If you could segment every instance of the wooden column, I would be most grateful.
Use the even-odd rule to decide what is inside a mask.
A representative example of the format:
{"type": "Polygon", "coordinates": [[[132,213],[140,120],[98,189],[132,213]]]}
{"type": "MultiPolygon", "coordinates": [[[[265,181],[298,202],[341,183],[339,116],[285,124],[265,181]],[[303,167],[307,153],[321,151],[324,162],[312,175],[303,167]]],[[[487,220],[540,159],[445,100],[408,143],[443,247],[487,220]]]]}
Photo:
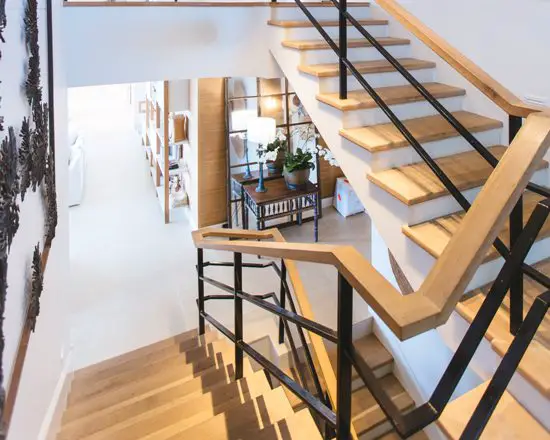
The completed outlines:
{"type": "Polygon", "coordinates": [[[226,166],[225,100],[224,98],[225,86],[223,78],[198,79],[198,144],[197,148],[198,158],[198,167],[197,171],[198,179],[198,228],[222,223],[226,221],[226,199],[227,195],[226,166]]]}

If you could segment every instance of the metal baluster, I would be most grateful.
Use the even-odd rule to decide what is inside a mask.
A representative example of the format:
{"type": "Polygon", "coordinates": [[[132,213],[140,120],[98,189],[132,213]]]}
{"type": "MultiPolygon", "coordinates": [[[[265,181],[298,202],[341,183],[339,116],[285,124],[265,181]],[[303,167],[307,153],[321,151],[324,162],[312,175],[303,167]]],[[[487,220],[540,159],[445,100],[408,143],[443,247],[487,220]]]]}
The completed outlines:
{"type": "MultiPolygon", "coordinates": [[[[510,294],[510,332],[516,336],[523,321],[523,274],[522,270],[517,270],[512,279],[509,292],[510,294]]],[[[510,248],[514,245],[518,239],[523,229],[523,197],[521,197],[511,213],[509,221],[510,225],[510,248]]],[[[509,142],[511,143],[520,129],[521,129],[522,121],[521,117],[509,116],[509,142]]]]}
{"type": "Polygon", "coordinates": [[[348,353],[352,343],[352,325],[353,303],[353,288],[343,276],[339,272],[338,279],[338,335],[337,360],[337,440],[347,440],[351,439],[350,430],[351,422],[352,364],[348,353]]]}
{"type": "Polygon", "coordinates": [[[235,380],[240,380],[243,376],[243,351],[238,344],[243,342],[243,311],[242,298],[238,297],[236,293],[242,291],[242,253],[234,253],[234,286],[235,294],[234,301],[235,335],[235,380]]]}
{"type": "MultiPolygon", "coordinates": [[[[286,266],[283,259],[281,259],[281,264],[280,297],[280,306],[285,309],[286,300],[286,296],[285,283],[287,271],[286,266]]],[[[284,326],[284,320],[281,316],[279,324],[279,344],[283,344],[284,342],[285,329],[284,326]]]]}
{"type": "Polygon", "coordinates": [[[198,282],[198,298],[199,320],[199,334],[202,335],[205,333],[205,321],[203,316],[204,308],[204,283],[203,279],[204,272],[203,249],[197,248],[197,260],[198,282]]]}
{"type": "Polygon", "coordinates": [[[345,62],[347,58],[347,20],[346,16],[347,10],[347,0],[340,0],[339,27],[339,72],[340,78],[339,91],[340,99],[347,99],[347,70],[345,62]]]}

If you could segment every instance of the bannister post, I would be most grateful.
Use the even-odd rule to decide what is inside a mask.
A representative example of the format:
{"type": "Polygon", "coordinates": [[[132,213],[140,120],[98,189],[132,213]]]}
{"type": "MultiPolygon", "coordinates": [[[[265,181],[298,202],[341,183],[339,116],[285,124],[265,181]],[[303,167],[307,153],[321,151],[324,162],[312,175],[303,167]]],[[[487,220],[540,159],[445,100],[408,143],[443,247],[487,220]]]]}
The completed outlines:
{"type": "MultiPolygon", "coordinates": [[[[516,336],[523,321],[523,272],[518,269],[511,280],[510,289],[510,332],[516,336]]],[[[523,229],[523,197],[520,197],[519,201],[512,211],[509,218],[510,228],[510,248],[515,244],[523,229]]],[[[515,116],[509,116],[509,142],[511,143],[522,126],[522,118],[515,116]]]]}
{"type": "Polygon", "coordinates": [[[339,23],[339,82],[340,80],[339,89],[339,99],[347,99],[347,69],[344,60],[348,59],[347,58],[347,20],[346,16],[347,10],[347,0],[340,0],[339,23]]]}
{"type": "Polygon", "coordinates": [[[205,332],[205,320],[203,316],[204,308],[204,283],[203,278],[204,272],[203,249],[197,248],[197,262],[198,284],[198,298],[199,320],[199,335],[203,335],[205,332]]]}
{"type": "MultiPolygon", "coordinates": [[[[280,292],[280,304],[282,308],[285,308],[286,300],[286,293],[285,284],[287,270],[286,272],[286,266],[283,259],[281,259],[281,269],[280,292]]],[[[279,323],[279,344],[283,344],[284,342],[285,333],[284,322],[283,318],[280,318],[279,323]]]]}
{"type": "Polygon", "coordinates": [[[339,273],[338,278],[338,335],[337,358],[337,423],[336,436],[337,440],[347,440],[351,439],[350,429],[351,425],[351,408],[352,364],[348,353],[349,353],[352,343],[352,325],[353,303],[353,288],[343,276],[339,273]]]}
{"type": "Polygon", "coordinates": [[[240,380],[243,376],[243,351],[238,344],[243,341],[243,308],[242,299],[236,293],[242,291],[242,254],[236,252],[234,255],[234,288],[235,292],[234,299],[235,338],[235,380],[240,380]]]}

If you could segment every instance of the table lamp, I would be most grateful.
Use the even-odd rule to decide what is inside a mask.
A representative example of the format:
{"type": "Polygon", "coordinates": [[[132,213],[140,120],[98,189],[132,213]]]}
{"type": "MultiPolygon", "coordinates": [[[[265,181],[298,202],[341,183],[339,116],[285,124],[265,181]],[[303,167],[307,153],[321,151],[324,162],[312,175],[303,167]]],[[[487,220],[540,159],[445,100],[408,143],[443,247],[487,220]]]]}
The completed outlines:
{"type": "Polygon", "coordinates": [[[243,141],[244,145],[244,149],[246,165],[246,170],[244,175],[244,179],[252,179],[248,155],[248,141],[247,132],[248,122],[251,118],[255,118],[257,115],[257,109],[254,110],[243,110],[233,111],[231,114],[231,127],[232,131],[244,131],[243,141]]]}
{"type": "MultiPolygon", "coordinates": [[[[260,117],[248,120],[247,132],[249,141],[257,143],[259,147],[267,145],[275,140],[276,132],[276,122],[274,118],[260,117]]],[[[259,180],[258,185],[255,190],[257,192],[266,192],[266,189],[264,185],[263,174],[263,167],[264,161],[259,154],[258,162],[259,160],[259,180]]]]}

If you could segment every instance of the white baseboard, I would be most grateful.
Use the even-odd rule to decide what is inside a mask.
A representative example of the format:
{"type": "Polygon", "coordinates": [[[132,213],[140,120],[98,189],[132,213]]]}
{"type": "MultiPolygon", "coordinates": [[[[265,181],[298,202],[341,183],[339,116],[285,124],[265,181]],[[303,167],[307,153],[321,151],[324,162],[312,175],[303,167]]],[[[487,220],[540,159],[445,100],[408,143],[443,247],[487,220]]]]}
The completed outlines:
{"type": "Polygon", "coordinates": [[[69,354],[66,359],[64,366],[57,384],[54,390],[51,401],[45,416],[38,436],[38,440],[54,440],[56,439],[61,426],[62,416],[67,404],[67,401],[70,390],[74,372],[72,371],[71,364],[71,354],[69,354]]]}

